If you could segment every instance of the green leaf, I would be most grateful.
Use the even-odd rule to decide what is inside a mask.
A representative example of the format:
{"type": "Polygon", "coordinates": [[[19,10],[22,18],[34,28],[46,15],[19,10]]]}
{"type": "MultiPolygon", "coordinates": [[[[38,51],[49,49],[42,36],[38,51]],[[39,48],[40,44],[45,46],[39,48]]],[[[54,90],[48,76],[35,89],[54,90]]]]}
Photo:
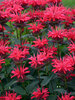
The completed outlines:
{"type": "Polygon", "coordinates": [[[35,79],[32,75],[28,75],[26,76],[28,80],[34,80],[35,79]]]}
{"type": "Polygon", "coordinates": [[[52,76],[45,76],[43,82],[42,80],[41,86],[45,86],[54,78],[54,74],[50,75],[52,76]]]}
{"type": "Polygon", "coordinates": [[[69,95],[75,96],[75,92],[71,92],[71,94],[69,95]]]}
{"type": "Polygon", "coordinates": [[[57,96],[58,95],[50,95],[48,98],[48,100],[56,100],[57,96]]]}
{"type": "Polygon", "coordinates": [[[33,92],[33,88],[34,90],[37,86],[38,88],[38,85],[39,81],[35,81],[33,82],[26,87],[26,91],[29,93],[32,93],[33,92]]]}
{"type": "Polygon", "coordinates": [[[64,93],[63,94],[68,92],[62,88],[58,89],[53,90],[60,93],[64,93]]]}
{"type": "Polygon", "coordinates": [[[9,89],[10,87],[16,83],[17,83],[17,81],[13,79],[14,80],[12,80],[4,86],[5,89],[9,89]]]}
{"type": "Polygon", "coordinates": [[[23,35],[22,38],[28,37],[29,38],[33,38],[35,41],[35,37],[31,34],[25,34],[27,35],[23,35]]]}
{"type": "Polygon", "coordinates": [[[26,92],[23,88],[19,86],[16,86],[10,90],[13,90],[17,93],[21,95],[25,95],[26,93],[26,92]]]}

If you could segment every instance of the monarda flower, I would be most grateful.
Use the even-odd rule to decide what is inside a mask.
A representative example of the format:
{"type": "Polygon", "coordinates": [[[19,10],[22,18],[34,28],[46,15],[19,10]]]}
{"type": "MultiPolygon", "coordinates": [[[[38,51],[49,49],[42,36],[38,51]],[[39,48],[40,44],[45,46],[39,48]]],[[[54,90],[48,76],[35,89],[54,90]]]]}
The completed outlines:
{"type": "Polygon", "coordinates": [[[36,10],[31,11],[30,9],[29,14],[29,15],[31,18],[32,23],[34,20],[34,22],[40,18],[44,17],[43,16],[43,11],[38,10],[34,11],[36,10]]]}
{"type": "Polygon", "coordinates": [[[28,5],[32,5],[34,8],[35,6],[35,10],[39,8],[41,8],[45,7],[46,3],[47,5],[47,0],[43,0],[43,3],[42,0],[29,0],[28,3],[28,5]]]}
{"type": "Polygon", "coordinates": [[[5,10],[6,11],[1,10],[0,13],[0,24],[2,25],[8,21],[9,16],[9,12],[5,10]]]}
{"type": "Polygon", "coordinates": [[[32,95],[31,99],[36,98],[38,100],[47,100],[47,98],[49,95],[48,88],[44,88],[46,89],[42,88],[42,90],[39,88],[38,87],[36,92],[35,90],[32,94],[33,96],[32,95]]]}
{"type": "Polygon", "coordinates": [[[65,74],[68,72],[73,71],[75,69],[73,67],[75,63],[74,64],[74,60],[72,56],[71,55],[69,56],[67,55],[63,57],[63,59],[60,58],[58,61],[58,59],[54,59],[52,61],[54,62],[52,64],[55,69],[52,70],[54,73],[59,72],[59,73],[62,72],[65,74]]]}
{"type": "Polygon", "coordinates": [[[10,78],[17,77],[17,79],[26,79],[26,74],[31,72],[27,70],[30,69],[28,67],[24,67],[24,64],[23,67],[21,65],[19,69],[17,66],[17,70],[15,67],[14,70],[13,69],[11,73],[15,75],[10,76],[12,77],[10,78]]]}
{"type": "Polygon", "coordinates": [[[19,61],[26,57],[29,53],[29,49],[25,48],[23,50],[18,48],[19,47],[16,48],[15,46],[13,50],[11,50],[11,54],[10,54],[9,58],[11,58],[15,61],[19,61]]]}
{"type": "Polygon", "coordinates": [[[15,26],[19,27],[23,26],[22,27],[26,24],[23,22],[26,22],[30,20],[30,16],[29,18],[28,13],[22,13],[24,14],[19,13],[21,14],[15,13],[17,14],[10,14],[11,19],[8,21],[15,22],[14,26],[15,24],[15,26]],[[22,26],[22,24],[23,24],[23,25],[22,26]]]}
{"type": "Polygon", "coordinates": [[[58,96],[58,100],[75,100],[75,96],[70,96],[70,92],[69,94],[64,93],[66,94],[64,96],[63,93],[61,98],[59,97],[58,96]]]}
{"type": "Polygon", "coordinates": [[[65,35],[64,30],[56,28],[56,30],[52,28],[52,31],[49,31],[48,36],[48,38],[51,37],[54,39],[63,39],[63,38],[65,35]]]}
{"type": "Polygon", "coordinates": [[[42,41],[39,37],[38,39],[35,40],[37,41],[33,41],[34,45],[33,43],[32,48],[33,46],[39,48],[39,49],[44,47],[46,47],[44,46],[48,44],[48,40],[45,38],[42,39],[42,41]]]}
{"type": "Polygon", "coordinates": [[[1,64],[4,63],[5,63],[5,59],[1,59],[1,56],[0,59],[0,70],[2,68],[1,64]]]}
{"type": "Polygon", "coordinates": [[[48,57],[46,53],[47,52],[40,52],[39,55],[38,53],[36,57],[35,55],[30,57],[29,60],[32,60],[28,63],[31,64],[31,67],[36,68],[34,69],[41,68],[48,59],[48,57]]]}
{"type": "Polygon", "coordinates": [[[8,92],[8,94],[6,90],[6,95],[5,96],[1,96],[0,99],[1,100],[21,100],[22,96],[21,98],[21,95],[16,96],[18,95],[16,93],[12,93],[8,92]]]}
{"type": "Polygon", "coordinates": [[[62,20],[61,21],[65,19],[66,8],[62,6],[58,7],[59,6],[53,6],[49,8],[46,8],[46,11],[45,9],[43,19],[46,23],[46,21],[50,21],[54,22],[58,20],[62,20]]]}
{"type": "Polygon", "coordinates": [[[66,37],[70,40],[75,41],[75,28],[70,28],[72,29],[66,30],[66,37]]]}
{"type": "Polygon", "coordinates": [[[21,5],[14,3],[13,6],[8,6],[6,10],[7,11],[9,11],[9,14],[20,13],[22,13],[20,12],[24,9],[21,5]]]}
{"type": "Polygon", "coordinates": [[[68,50],[71,52],[69,53],[75,52],[75,43],[73,41],[72,44],[69,45],[68,50]]]}
{"type": "Polygon", "coordinates": [[[53,58],[53,54],[54,54],[54,52],[57,50],[52,48],[52,49],[50,48],[45,49],[44,47],[43,52],[39,52],[39,54],[37,54],[37,56],[34,55],[34,56],[31,56],[29,59],[29,60],[32,60],[28,63],[31,64],[31,67],[35,68],[36,70],[37,68],[41,68],[44,64],[47,63],[50,58],[53,58]],[[52,49],[53,49],[53,50],[52,49]]]}
{"type": "Polygon", "coordinates": [[[61,2],[61,0],[47,0],[51,3],[55,3],[54,4],[56,3],[57,4],[61,2]]]}
{"type": "Polygon", "coordinates": [[[40,23],[37,24],[35,23],[31,24],[28,24],[31,26],[27,29],[31,29],[33,33],[37,33],[42,29],[43,29],[44,26],[40,23]]]}
{"type": "Polygon", "coordinates": [[[4,56],[9,53],[10,53],[10,50],[12,48],[8,46],[9,42],[7,41],[5,41],[5,44],[3,40],[0,40],[0,56],[4,56]]]}

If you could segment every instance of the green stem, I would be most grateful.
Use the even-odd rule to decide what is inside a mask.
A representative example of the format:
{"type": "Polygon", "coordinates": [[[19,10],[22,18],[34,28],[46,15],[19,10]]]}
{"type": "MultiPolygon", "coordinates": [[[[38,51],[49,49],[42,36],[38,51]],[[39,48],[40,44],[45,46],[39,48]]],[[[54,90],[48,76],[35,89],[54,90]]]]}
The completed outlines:
{"type": "Polygon", "coordinates": [[[65,84],[64,82],[64,88],[67,89],[67,81],[65,77],[64,80],[65,84]]]}
{"type": "Polygon", "coordinates": [[[39,87],[41,87],[40,80],[40,74],[38,69],[38,75],[39,83],[39,87]]]}
{"type": "Polygon", "coordinates": [[[57,41],[57,47],[58,53],[58,57],[60,57],[60,53],[59,46],[59,41],[57,41]]]}
{"type": "Polygon", "coordinates": [[[22,86],[26,92],[26,95],[28,95],[28,93],[25,87],[24,83],[23,81],[22,86]]]}
{"type": "Polygon", "coordinates": [[[22,47],[22,37],[21,39],[22,33],[22,28],[20,28],[20,44],[22,47]]]}
{"type": "Polygon", "coordinates": [[[5,42],[5,38],[3,26],[2,26],[3,38],[4,44],[5,42]]]}
{"type": "Polygon", "coordinates": [[[4,90],[4,85],[2,83],[2,81],[0,82],[2,87],[2,93],[4,90]]]}
{"type": "Polygon", "coordinates": [[[48,66],[46,66],[46,76],[48,73],[48,66]]]}
{"type": "Polygon", "coordinates": [[[18,31],[16,27],[16,34],[18,40],[18,31]]]}

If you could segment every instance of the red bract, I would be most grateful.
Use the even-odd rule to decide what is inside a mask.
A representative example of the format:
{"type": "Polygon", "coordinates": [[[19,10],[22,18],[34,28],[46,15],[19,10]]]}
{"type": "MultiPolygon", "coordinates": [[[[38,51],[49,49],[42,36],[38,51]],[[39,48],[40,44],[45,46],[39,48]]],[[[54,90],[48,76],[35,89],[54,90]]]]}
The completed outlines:
{"type": "Polygon", "coordinates": [[[35,69],[39,67],[40,69],[41,67],[48,58],[45,52],[40,52],[40,54],[37,54],[36,58],[35,55],[30,57],[30,58],[28,59],[32,61],[28,63],[31,64],[31,67],[35,68],[35,69]]]}
{"type": "Polygon", "coordinates": [[[32,48],[33,46],[39,48],[39,49],[44,47],[46,47],[44,46],[48,44],[48,40],[45,38],[42,39],[42,41],[39,37],[38,39],[35,40],[37,41],[33,41],[34,45],[33,43],[32,48]]]}
{"type": "Polygon", "coordinates": [[[70,26],[68,25],[73,23],[73,15],[71,10],[69,9],[67,9],[65,15],[65,19],[63,23],[67,26],[70,26]]]}
{"type": "Polygon", "coordinates": [[[29,11],[29,16],[31,17],[32,21],[36,21],[36,19],[38,19],[42,17],[43,17],[43,11],[37,10],[35,11],[34,9],[33,11],[29,11]]]}
{"type": "Polygon", "coordinates": [[[5,63],[5,59],[1,59],[1,56],[0,59],[0,70],[2,68],[1,64],[4,63],[5,63]]]}
{"type": "Polygon", "coordinates": [[[57,48],[53,46],[52,48],[50,47],[46,47],[41,49],[41,51],[46,52],[46,53],[49,59],[50,57],[53,58],[53,53],[54,55],[57,54],[56,50],[57,52],[57,48]]]}
{"type": "Polygon", "coordinates": [[[9,17],[9,11],[4,10],[6,11],[1,10],[0,13],[0,24],[3,24],[7,22],[9,17]]]}
{"type": "Polygon", "coordinates": [[[24,69],[24,64],[23,67],[21,65],[19,69],[18,66],[16,70],[16,68],[13,69],[15,70],[10,73],[15,74],[11,76],[11,78],[16,77],[19,79],[25,79],[26,78],[26,74],[31,72],[27,70],[30,68],[26,67],[24,69]]]}
{"type": "Polygon", "coordinates": [[[6,41],[5,40],[5,44],[3,40],[1,40],[0,43],[0,55],[3,56],[4,54],[4,57],[7,53],[11,53],[10,52],[11,47],[9,47],[6,45],[10,43],[6,41]]]}
{"type": "Polygon", "coordinates": [[[71,42],[73,43],[69,45],[68,50],[71,52],[69,53],[75,52],[75,43],[71,42]]]}
{"type": "Polygon", "coordinates": [[[34,69],[39,68],[41,68],[46,62],[47,64],[47,61],[51,58],[53,58],[53,54],[56,54],[54,52],[57,50],[54,48],[50,49],[52,48],[43,48],[43,51],[42,49],[43,52],[39,52],[39,55],[38,53],[36,57],[35,55],[30,57],[30,58],[28,59],[32,61],[28,63],[31,64],[31,67],[36,68],[34,69]]]}
{"type": "Polygon", "coordinates": [[[28,4],[34,6],[32,7],[37,6],[45,6],[47,4],[47,0],[43,0],[43,3],[42,0],[29,0],[28,3],[28,4]]]}
{"type": "Polygon", "coordinates": [[[66,31],[66,36],[67,38],[72,40],[75,41],[75,28],[72,28],[66,31]]]}
{"type": "Polygon", "coordinates": [[[65,35],[64,31],[65,30],[56,28],[56,30],[52,28],[52,31],[49,31],[48,36],[48,37],[52,37],[54,39],[62,39],[65,35]]]}
{"type": "Polygon", "coordinates": [[[62,6],[58,7],[59,6],[53,6],[51,7],[46,9],[44,12],[43,20],[46,21],[51,21],[55,22],[57,20],[64,20],[65,18],[66,8],[62,6]]]}
{"type": "Polygon", "coordinates": [[[58,96],[58,100],[74,100],[75,98],[75,96],[70,96],[70,92],[69,94],[64,93],[66,94],[64,96],[63,93],[61,98],[59,97],[58,96]]]}
{"type": "Polygon", "coordinates": [[[25,48],[22,50],[17,47],[17,49],[15,46],[13,50],[11,50],[11,54],[10,54],[9,58],[11,58],[15,61],[19,61],[24,58],[29,54],[29,49],[25,48]]]}
{"type": "Polygon", "coordinates": [[[21,5],[14,3],[13,6],[8,6],[6,10],[7,12],[8,10],[9,14],[11,14],[14,13],[12,14],[17,13],[22,13],[20,12],[24,9],[21,5]]]}
{"type": "Polygon", "coordinates": [[[47,0],[50,2],[55,4],[56,3],[60,3],[62,1],[60,0],[47,0]]]}
{"type": "Polygon", "coordinates": [[[11,92],[7,93],[7,91],[5,96],[1,96],[0,99],[1,100],[21,100],[22,96],[21,98],[21,95],[18,95],[18,97],[16,93],[9,93],[11,92]]]}
{"type": "Polygon", "coordinates": [[[34,24],[28,24],[31,26],[27,29],[31,29],[33,33],[37,33],[42,29],[43,29],[44,26],[40,23],[39,22],[36,26],[36,23],[32,23],[34,24]]]}
{"type": "Polygon", "coordinates": [[[19,23],[22,23],[27,21],[30,20],[30,16],[29,18],[28,13],[19,14],[17,13],[15,14],[11,14],[10,16],[12,19],[8,21],[19,23]]]}
{"type": "Polygon", "coordinates": [[[63,59],[60,58],[60,60],[56,59],[51,60],[54,62],[52,64],[55,69],[51,70],[55,72],[53,73],[59,72],[63,72],[65,74],[69,71],[75,70],[74,69],[73,67],[75,63],[74,64],[74,60],[72,56],[71,55],[69,56],[67,55],[63,57],[63,59]]]}
{"type": "Polygon", "coordinates": [[[47,100],[47,98],[49,95],[48,88],[44,88],[46,89],[42,88],[42,92],[40,88],[37,88],[37,91],[35,91],[32,93],[33,95],[31,98],[31,99],[36,98],[38,100],[47,100]]]}

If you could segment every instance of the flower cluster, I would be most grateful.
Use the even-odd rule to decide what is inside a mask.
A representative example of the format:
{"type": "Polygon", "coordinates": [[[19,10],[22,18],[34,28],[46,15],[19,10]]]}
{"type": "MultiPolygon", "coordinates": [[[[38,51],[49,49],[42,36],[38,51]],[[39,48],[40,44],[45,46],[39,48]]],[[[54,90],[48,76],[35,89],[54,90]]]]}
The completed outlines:
{"type": "Polygon", "coordinates": [[[37,100],[45,100],[49,99],[56,100],[74,100],[75,98],[74,96],[70,96],[70,93],[75,91],[75,88],[73,88],[75,73],[75,26],[74,28],[75,20],[75,9],[64,6],[62,0],[5,0],[0,3],[0,96],[0,100],[4,99],[5,100],[21,100],[21,98],[24,100],[36,99],[37,100]],[[67,92],[64,94],[60,95],[59,92],[63,92],[60,90],[64,90],[67,92]],[[6,90],[6,95],[5,93],[6,90]]]}

